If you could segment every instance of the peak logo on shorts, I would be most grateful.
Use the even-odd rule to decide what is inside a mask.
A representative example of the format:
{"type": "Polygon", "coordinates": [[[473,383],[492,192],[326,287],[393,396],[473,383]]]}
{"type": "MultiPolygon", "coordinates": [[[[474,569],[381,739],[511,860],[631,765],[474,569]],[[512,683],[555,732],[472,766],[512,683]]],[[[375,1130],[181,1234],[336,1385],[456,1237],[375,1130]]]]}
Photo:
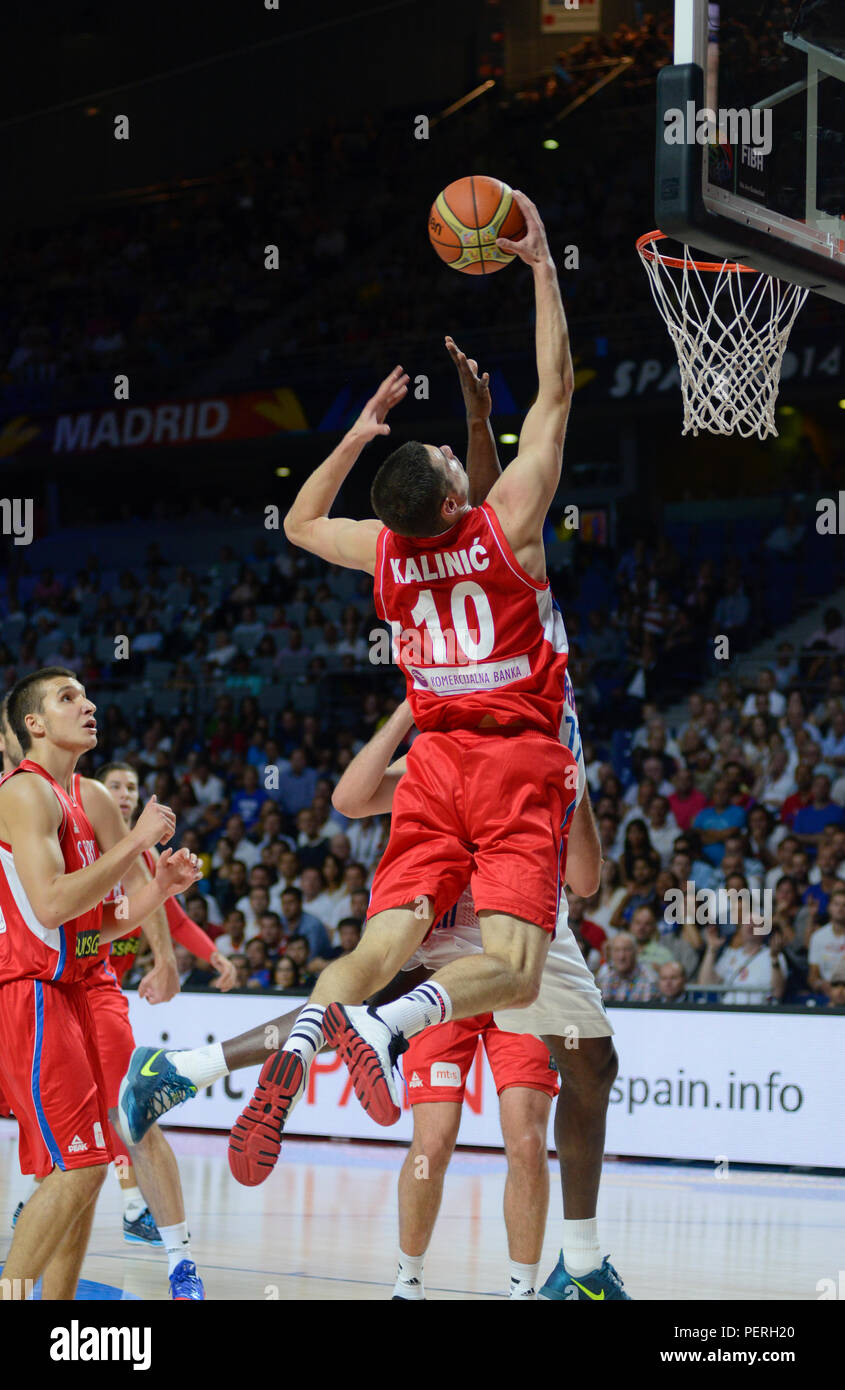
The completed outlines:
{"type": "Polygon", "coordinates": [[[413,1088],[422,1087],[423,1084],[417,1072],[414,1071],[409,1082],[409,1088],[413,1088]]]}
{"type": "Polygon", "coordinates": [[[455,1064],[441,1061],[432,1064],[430,1071],[430,1086],[444,1086],[459,1087],[461,1083],[461,1069],[455,1064]]]}
{"type": "Polygon", "coordinates": [[[87,1151],[89,1146],[88,1146],[77,1133],[74,1137],[68,1147],[68,1153],[79,1153],[87,1151]]]}

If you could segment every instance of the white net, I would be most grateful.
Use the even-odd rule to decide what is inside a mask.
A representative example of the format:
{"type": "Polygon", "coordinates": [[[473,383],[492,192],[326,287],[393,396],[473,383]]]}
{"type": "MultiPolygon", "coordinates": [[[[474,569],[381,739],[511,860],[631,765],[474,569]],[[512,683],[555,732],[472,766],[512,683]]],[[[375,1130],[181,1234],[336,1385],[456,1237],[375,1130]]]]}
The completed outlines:
{"type": "Polygon", "coordinates": [[[696,262],[685,245],[682,258],[664,255],[658,243],[664,240],[662,233],[651,233],[636,244],[648,275],[654,299],[669,330],[678,358],[684,413],[683,435],[704,430],[717,435],[776,436],[775,410],[783,359],[792,325],[807,296],[808,289],[732,263],[696,262]]]}

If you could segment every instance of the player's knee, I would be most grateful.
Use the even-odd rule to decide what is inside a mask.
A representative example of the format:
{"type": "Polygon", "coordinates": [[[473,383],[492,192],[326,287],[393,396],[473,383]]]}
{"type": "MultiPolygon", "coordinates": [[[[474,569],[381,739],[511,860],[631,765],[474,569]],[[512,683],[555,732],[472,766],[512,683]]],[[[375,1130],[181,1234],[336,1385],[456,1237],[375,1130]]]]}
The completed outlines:
{"type": "Polygon", "coordinates": [[[546,1134],[545,1129],[527,1117],[523,1126],[514,1126],[511,1132],[505,1137],[506,1154],[509,1166],[523,1170],[540,1170],[547,1162],[546,1134]]]}
{"type": "Polygon", "coordinates": [[[513,974],[513,993],[511,1001],[511,1007],[526,1007],[532,1005],[538,997],[540,988],[540,971],[533,970],[526,968],[517,968],[513,974]]]}
{"type": "Polygon", "coordinates": [[[434,1130],[415,1138],[413,1147],[415,1168],[425,1177],[438,1177],[444,1174],[448,1166],[454,1147],[454,1138],[451,1131],[443,1130],[434,1130]]]}

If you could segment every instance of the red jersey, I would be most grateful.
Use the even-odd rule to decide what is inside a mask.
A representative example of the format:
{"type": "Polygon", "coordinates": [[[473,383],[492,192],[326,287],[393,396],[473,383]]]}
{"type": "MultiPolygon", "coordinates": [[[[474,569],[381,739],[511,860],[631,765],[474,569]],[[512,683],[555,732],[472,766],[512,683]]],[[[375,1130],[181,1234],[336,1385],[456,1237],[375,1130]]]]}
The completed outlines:
{"type": "MultiPolygon", "coordinates": [[[[75,981],[83,977],[100,949],[101,903],[54,929],[45,928],[36,917],[16,871],[10,845],[0,841],[0,983],[21,979],[75,981]]],[[[37,763],[25,758],[19,766],[0,780],[0,784],[21,773],[40,775],[52,788],[63,811],[58,836],[66,874],[91,866],[100,856],[94,831],[77,797],[70,795],[37,763]]]]}
{"type": "Polygon", "coordinates": [[[494,510],[486,503],[469,511],[451,529],[432,538],[406,538],[383,528],[378,537],[374,587],[375,607],[380,618],[392,626],[394,656],[406,677],[408,697],[417,727],[423,732],[477,728],[486,714],[503,724],[523,723],[558,739],[563,709],[568,642],[561,612],[553,599],[548,580],[541,583],[530,577],[516,560],[494,510]]]}

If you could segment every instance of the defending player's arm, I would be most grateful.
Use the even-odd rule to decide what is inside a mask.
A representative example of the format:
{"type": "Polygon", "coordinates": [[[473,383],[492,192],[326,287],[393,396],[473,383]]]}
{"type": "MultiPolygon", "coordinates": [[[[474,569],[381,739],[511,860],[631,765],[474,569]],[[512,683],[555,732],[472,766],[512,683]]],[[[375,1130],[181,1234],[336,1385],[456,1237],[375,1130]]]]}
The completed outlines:
{"type": "MultiPolygon", "coordinates": [[[[43,779],[32,776],[16,776],[9,779],[0,790],[0,836],[10,844],[21,883],[38,920],[49,930],[56,930],[66,921],[81,915],[101,902],[122,879],[141,852],[156,843],[165,842],[172,836],[175,820],[173,812],[153,799],[148,803],[132,831],[123,835],[117,844],[86,868],[66,874],[59,839],[63,813],[55,795],[43,779]]],[[[132,928],[122,924],[121,935],[132,928]]]]}
{"type": "Polygon", "coordinates": [[[385,723],[359,752],[349,765],[334,790],[331,803],[342,815],[357,818],[390,812],[397,784],[405,771],[406,760],[404,756],[391,764],[390,760],[396,748],[413,726],[413,718],[408,700],[402,702],[385,723]]]}
{"type": "Polygon", "coordinates": [[[291,543],[334,564],[375,574],[376,541],[382,526],[377,519],[358,521],[346,518],[330,518],[329,513],[345,480],[366,444],[376,436],[390,434],[390,428],[385,422],[387,414],[407,393],[408,376],[397,366],[381,384],[341,443],[304,483],[285,518],[284,527],[286,536],[291,543]]]}
{"type": "Polygon", "coordinates": [[[514,550],[536,542],[560,481],[563,445],[574,386],[574,371],[571,357],[568,328],[559,289],[557,273],[536,207],[519,191],[514,195],[525,217],[527,226],[525,238],[516,242],[500,239],[497,245],[520,256],[533,270],[536,301],[536,351],[538,378],[538,393],[522,427],[517,458],[509,465],[491,491],[488,499],[499,517],[514,550]]]}
{"type": "Polygon", "coordinates": [[[502,473],[490,420],[492,406],[488,372],[479,375],[477,362],[467,357],[448,335],[445,340],[447,350],[457,369],[466,411],[468,440],[466,468],[469,484],[469,503],[475,507],[485,500],[491,488],[502,473]]]}
{"type": "Polygon", "coordinates": [[[597,890],[600,884],[602,861],[601,846],[590,800],[589,792],[586,788],[574,813],[568,839],[566,869],[566,881],[579,897],[590,898],[597,890]]]}

